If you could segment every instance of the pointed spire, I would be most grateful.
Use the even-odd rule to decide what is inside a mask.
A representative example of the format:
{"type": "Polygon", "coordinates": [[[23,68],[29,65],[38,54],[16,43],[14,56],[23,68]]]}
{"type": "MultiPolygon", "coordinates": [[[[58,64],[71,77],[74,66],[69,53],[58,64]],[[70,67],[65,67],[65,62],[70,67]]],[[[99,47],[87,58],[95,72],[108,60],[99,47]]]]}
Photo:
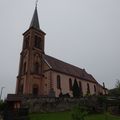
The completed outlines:
{"type": "Polygon", "coordinates": [[[37,9],[37,3],[36,5],[32,19],[30,26],[30,29],[32,27],[37,29],[40,30],[39,22],[37,9]]]}

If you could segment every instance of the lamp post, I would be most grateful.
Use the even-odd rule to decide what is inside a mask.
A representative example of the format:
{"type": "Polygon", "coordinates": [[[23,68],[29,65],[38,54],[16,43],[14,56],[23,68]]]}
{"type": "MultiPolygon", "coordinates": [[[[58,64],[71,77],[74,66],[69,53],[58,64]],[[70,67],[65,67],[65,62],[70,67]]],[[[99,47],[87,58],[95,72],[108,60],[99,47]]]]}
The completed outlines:
{"type": "Polygon", "coordinates": [[[0,101],[1,100],[3,89],[6,87],[1,87],[0,97],[0,101]]]}

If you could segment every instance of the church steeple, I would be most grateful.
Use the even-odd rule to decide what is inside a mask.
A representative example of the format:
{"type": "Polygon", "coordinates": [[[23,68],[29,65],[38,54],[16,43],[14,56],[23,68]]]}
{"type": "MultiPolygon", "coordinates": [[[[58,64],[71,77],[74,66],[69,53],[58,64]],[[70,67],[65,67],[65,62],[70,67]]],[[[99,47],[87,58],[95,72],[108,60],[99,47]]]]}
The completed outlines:
{"type": "Polygon", "coordinates": [[[40,30],[39,19],[38,18],[37,5],[36,5],[33,16],[31,21],[30,28],[32,27],[37,29],[40,30]]]}
{"type": "Polygon", "coordinates": [[[43,88],[44,87],[41,87],[43,83],[43,60],[45,37],[45,33],[40,29],[38,16],[37,9],[37,3],[36,1],[36,5],[32,19],[29,29],[24,33],[23,34],[23,47],[20,55],[20,64],[19,71],[17,79],[17,83],[16,92],[18,94],[29,94],[38,95],[42,94],[43,88]]]}

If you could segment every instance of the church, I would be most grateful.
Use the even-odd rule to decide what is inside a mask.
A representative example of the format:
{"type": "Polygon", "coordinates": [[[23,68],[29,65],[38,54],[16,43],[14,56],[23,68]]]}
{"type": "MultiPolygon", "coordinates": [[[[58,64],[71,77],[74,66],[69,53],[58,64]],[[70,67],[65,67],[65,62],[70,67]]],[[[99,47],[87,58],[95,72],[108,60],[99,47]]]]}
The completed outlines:
{"type": "Polygon", "coordinates": [[[76,81],[79,88],[79,90],[82,96],[87,95],[85,94],[96,95],[103,94],[103,95],[107,93],[107,90],[103,84],[103,86],[99,84],[91,74],[87,73],[85,69],[80,68],[55,58],[46,54],[44,49],[45,43],[45,37],[46,33],[45,32],[41,30],[39,23],[37,8],[37,6],[36,5],[34,12],[30,25],[29,29],[23,34],[23,45],[22,50],[20,54],[19,70],[17,78],[16,87],[16,94],[19,95],[23,95],[44,96],[50,96],[59,97],[61,93],[62,94],[67,94],[71,97],[73,97],[73,85],[76,81]]]}

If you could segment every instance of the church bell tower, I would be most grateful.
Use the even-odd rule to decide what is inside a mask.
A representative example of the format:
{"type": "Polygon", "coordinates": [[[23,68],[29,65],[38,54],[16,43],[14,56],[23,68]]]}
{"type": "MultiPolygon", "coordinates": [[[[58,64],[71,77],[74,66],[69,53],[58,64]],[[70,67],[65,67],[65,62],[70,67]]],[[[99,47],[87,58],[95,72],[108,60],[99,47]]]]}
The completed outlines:
{"type": "Polygon", "coordinates": [[[19,72],[18,73],[16,87],[16,94],[31,95],[42,95],[43,87],[43,80],[42,82],[43,76],[43,60],[42,58],[44,54],[44,50],[45,34],[40,28],[38,16],[37,7],[36,5],[34,12],[32,20],[29,28],[23,35],[23,45],[22,50],[20,54],[19,72]]]}

